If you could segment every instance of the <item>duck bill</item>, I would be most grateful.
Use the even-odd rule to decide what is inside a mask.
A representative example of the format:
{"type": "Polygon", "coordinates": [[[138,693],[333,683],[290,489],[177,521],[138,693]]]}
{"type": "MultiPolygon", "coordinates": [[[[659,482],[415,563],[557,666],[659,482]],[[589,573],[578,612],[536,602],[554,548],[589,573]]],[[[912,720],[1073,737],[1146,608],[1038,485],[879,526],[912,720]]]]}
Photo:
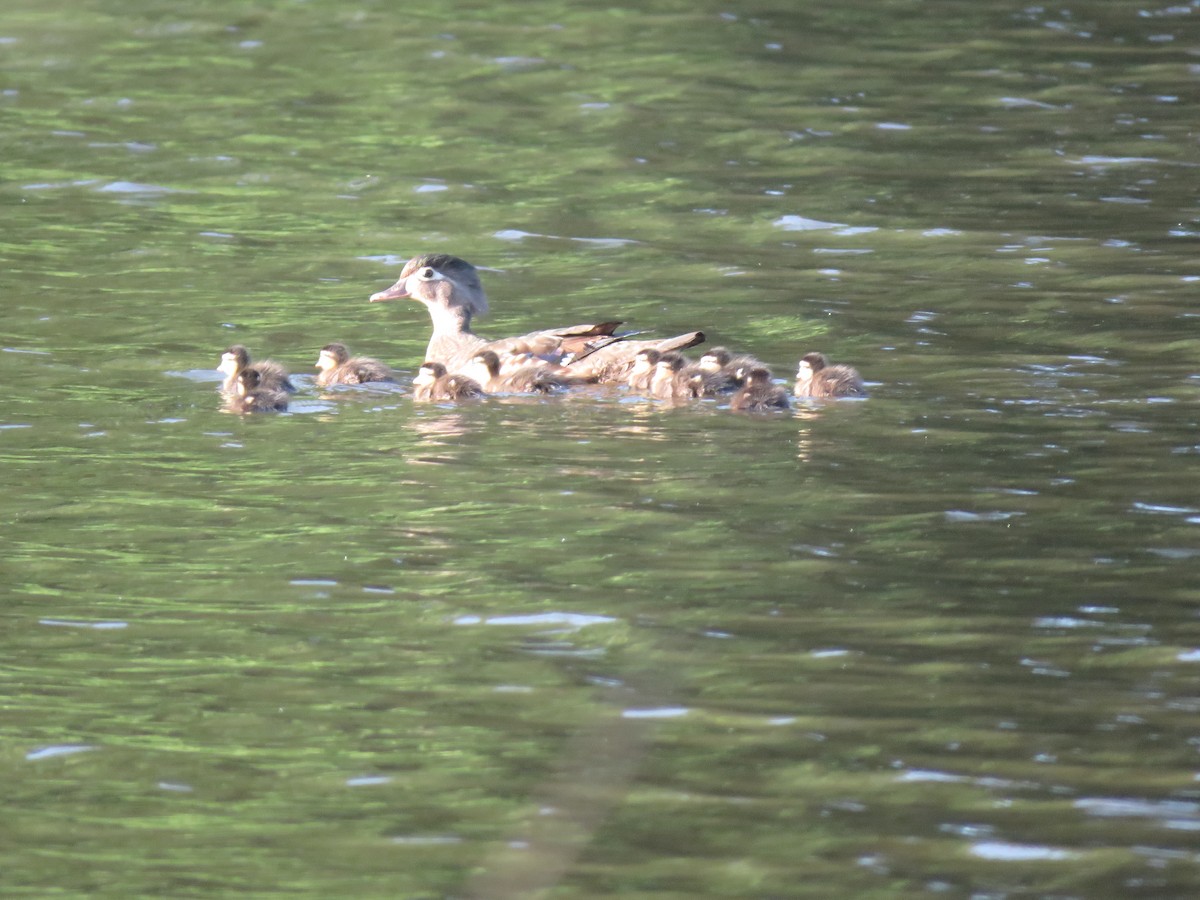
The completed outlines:
{"type": "Polygon", "coordinates": [[[370,296],[370,302],[378,302],[409,297],[410,295],[405,286],[408,278],[401,278],[392,286],[382,291],[375,293],[370,296]]]}

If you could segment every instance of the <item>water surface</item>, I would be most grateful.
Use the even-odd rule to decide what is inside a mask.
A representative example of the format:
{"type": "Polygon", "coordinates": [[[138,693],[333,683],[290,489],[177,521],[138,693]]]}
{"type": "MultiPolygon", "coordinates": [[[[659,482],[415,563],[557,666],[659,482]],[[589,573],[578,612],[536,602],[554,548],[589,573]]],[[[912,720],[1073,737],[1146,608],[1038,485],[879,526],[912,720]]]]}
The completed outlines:
{"type": "Polygon", "coordinates": [[[0,883],[12,894],[79,896],[629,897],[1192,896],[1197,892],[1197,560],[1196,265],[1195,5],[854,2],[838,4],[513,4],[288,2],[167,6],[134,0],[115,10],[11,2],[0,17],[0,111],[4,126],[0,439],[5,590],[3,780],[7,786],[0,883]],[[870,400],[749,418],[708,403],[673,410],[615,393],[448,408],[412,405],[405,388],[429,335],[417,304],[367,304],[417,251],[456,252],[481,267],[493,308],[485,335],[613,316],[662,335],[701,327],[713,342],[756,352],[784,379],[808,349],[856,364],[871,384],[870,400]],[[243,419],[221,412],[212,366],[237,341],[304,374],[332,339],[396,365],[400,387],[319,394],[305,378],[289,414],[243,419]]]}

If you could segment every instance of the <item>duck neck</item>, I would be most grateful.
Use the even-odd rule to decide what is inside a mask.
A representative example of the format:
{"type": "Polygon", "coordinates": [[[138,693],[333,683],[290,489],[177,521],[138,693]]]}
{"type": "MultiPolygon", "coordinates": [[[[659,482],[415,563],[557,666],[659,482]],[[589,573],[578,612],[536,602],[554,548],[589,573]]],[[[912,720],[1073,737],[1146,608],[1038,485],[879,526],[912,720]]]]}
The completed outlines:
{"type": "Polygon", "coordinates": [[[472,314],[469,309],[461,306],[429,306],[429,311],[433,326],[434,336],[449,336],[461,334],[472,334],[471,327],[471,320],[472,314]]]}

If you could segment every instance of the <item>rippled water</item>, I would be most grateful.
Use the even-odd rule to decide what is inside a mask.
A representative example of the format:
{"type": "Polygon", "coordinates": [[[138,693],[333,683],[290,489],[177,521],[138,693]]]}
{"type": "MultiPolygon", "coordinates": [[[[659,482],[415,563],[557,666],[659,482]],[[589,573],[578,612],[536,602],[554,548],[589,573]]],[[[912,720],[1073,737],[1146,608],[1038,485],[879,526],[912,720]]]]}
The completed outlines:
{"type": "Polygon", "coordinates": [[[11,3],[0,16],[0,112],[4,125],[0,438],[6,608],[0,885],[19,895],[408,897],[1193,896],[1199,888],[1197,544],[1196,286],[1195,5],[856,2],[821,5],[411,3],[141,3],[110,10],[11,3]],[[481,267],[494,311],[478,328],[496,336],[603,316],[663,335],[701,327],[712,342],[754,351],[785,377],[808,349],[857,365],[871,384],[870,400],[747,417],[708,403],[670,410],[617,393],[448,407],[412,405],[406,388],[429,334],[419,305],[366,303],[419,251],[457,252],[481,267]],[[214,365],[235,341],[304,375],[289,414],[241,419],[220,411],[214,365]],[[307,376],[321,346],[334,339],[396,365],[400,387],[317,393],[307,376]]]}

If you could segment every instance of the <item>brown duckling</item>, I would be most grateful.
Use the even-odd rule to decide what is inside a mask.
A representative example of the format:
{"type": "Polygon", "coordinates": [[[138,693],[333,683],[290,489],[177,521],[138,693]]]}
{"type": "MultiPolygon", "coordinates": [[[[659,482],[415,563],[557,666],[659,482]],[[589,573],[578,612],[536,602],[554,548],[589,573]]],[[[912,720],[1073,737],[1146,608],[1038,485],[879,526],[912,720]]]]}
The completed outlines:
{"type": "Polygon", "coordinates": [[[287,411],[288,406],[288,396],[285,391],[266,386],[262,374],[254,366],[241,370],[237,377],[233,392],[226,397],[227,408],[236,413],[277,412],[287,411]]]}
{"type": "Polygon", "coordinates": [[[865,385],[857,370],[847,365],[831,365],[824,354],[817,352],[811,352],[802,357],[799,364],[793,391],[796,397],[828,398],[833,397],[866,397],[865,385]]]}
{"type": "Polygon", "coordinates": [[[758,366],[750,368],[743,368],[737,373],[744,385],[733,397],[730,403],[730,409],[745,411],[762,411],[790,408],[790,401],[787,390],[773,382],[771,372],[765,367],[758,366]]]}
{"type": "Polygon", "coordinates": [[[421,366],[413,382],[414,390],[413,399],[417,401],[455,401],[479,398],[485,395],[479,383],[464,375],[448,373],[445,365],[439,362],[425,361],[421,366]]]}
{"type": "Polygon", "coordinates": [[[680,354],[673,352],[661,353],[656,363],[649,385],[649,394],[658,399],[677,401],[690,399],[691,393],[684,371],[687,362],[680,354]]]}
{"type": "Polygon", "coordinates": [[[648,393],[655,374],[657,365],[662,355],[658,350],[651,348],[643,348],[636,353],[627,377],[627,384],[630,389],[642,393],[648,393]]]}
{"type": "Polygon", "coordinates": [[[251,364],[249,352],[245,346],[238,344],[229,347],[224,351],[217,369],[226,375],[221,390],[228,395],[236,394],[239,375],[244,371],[253,370],[259,374],[259,383],[263,389],[294,393],[296,389],[290,380],[287,370],[280,364],[270,359],[251,364]]]}
{"type": "Polygon", "coordinates": [[[715,374],[722,373],[731,378],[735,378],[739,369],[750,370],[754,368],[768,368],[763,362],[748,354],[735,354],[723,347],[717,347],[706,350],[700,358],[697,364],[698,369],[707,374],[715,374]]]}
{"type": "Polygon", "coordinates": [[[485,350],[475,355],[466,367],[465,374],[480,384],[487,393],[538,393],[547,394],[560,391],[579,381],[570,375],[560,374],[559,370],[568,371],[559,366],[528,364],[504,371],[500,357],[495,351],[485,350]]]}
{"type": "Polygon", "coordinates": [[[322,386],[338,384],[348,384],[353,385],[371,382],[395,382],[394,374],[388,366],[380,361],[369,357],[352,357],[345,345],[338,343],[331,343],[322,348],[315,366],[320,371],[316,378],[317,385],[322,386]]]}
{"type": "Polygon", "coordinates": [[[428,311],[434,327],[425,358],[443,361],[449,372],[459,372],[482,350],[502,351],[520,346],[543,360],[568,366],[580,377],[603,382],[618,383],[624,381],[639,349],[649,346],[662,350],[682,349],[704,341],[703,333],[695,332],[656,341],[629,341],[614,332],[621,323],[616,321],[549,329],[503,340],[489,341],[471,331],[472,317],[488,312],[488,303],[475,267],[460,258],[445,254],[427,254],[408,260],[394,286],[371,295],[372,302],[408,297],[422,302],[428,311]]]}
{"type": "Polygon", "coordinates": [[[690,396],[697,399],[715,397],[735,391],[740,385],[734,378],[733,373],[717,372],[707,372],[700,370],[695,364],[685,368],[683,375],[690,396]]]}
{"type": "Polygon", "coordinates": [[[743,354],[735,355],[723,347],[707,349],[697,362],[687,368],[687,381],[692,398],[715,397],[734,392],[743,385],[738,373],[761,367],[766,369],[766,365],[752,356],[743,354]]]}

